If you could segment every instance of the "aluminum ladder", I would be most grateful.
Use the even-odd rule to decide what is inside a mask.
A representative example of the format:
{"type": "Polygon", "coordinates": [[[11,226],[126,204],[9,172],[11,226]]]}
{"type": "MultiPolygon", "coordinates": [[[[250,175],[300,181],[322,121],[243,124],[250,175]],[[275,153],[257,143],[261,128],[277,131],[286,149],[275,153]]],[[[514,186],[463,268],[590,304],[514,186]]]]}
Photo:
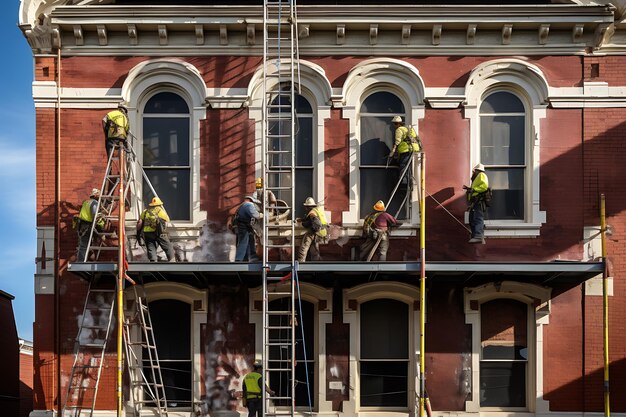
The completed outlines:
{"type": "Polygon", "coordinates": [[[98,284],[105,284],[102,278],[96,278],[90,283],[77,336],[75,340],[75,356],[68,384],[67,394],[61,414],[62,417],[69,417],[92,416],[95,407],[102,368],[105,358],[107,343],[112,328],[114,304],[116,291],[113,280],[108,281],[112,284],[103,287],[98,284]]]}
{"type": "MultiPolygon", "coordinates": [[[[407,183],[406,192],[403,196],[397,195],[402,198],[398,211],[392,215],[397,218],[404,207],[408,218],[410,217],[412,201],[411,197],[413,189],[416,185],[419,189],[419,183],[417,182],[414,174],[415,170],[414,168],[417,162],[418,166],[422,163],[423,151],[416,152],[411,157],[409,162],[400,173],[398,180],[385,204],[385,207],[390,207],[390,205],[394,200],[404,178],[407,177],[407,183]]],[[[418,192],[418,198],[422,194],[418,192]]]]}
{"type": "Polygon", "coordinates": [[[296,271],[295,225],[293,220],[286,223],[268,221],[270,210],[287,209],[294,213],[295,201],[295,145],[296,125],[295,104],[298,81],[298,57],[296,5],[294,0],[264,0],[263,33],[263,64],[262,177],[265,190],[270,190],[280,199],[289,200],[288,207],[271,206],[264,193],[263,210],[263,269],[262,285],[263,297],[263,344],[262,359],[264,376],[263,380],[276,390],[272,396],[262,387],[263,399],[263,413],[267,416],[293,416],[295,412],[296,315],[295,310],[296,296],[293,275],[296,271]],[[288,252],[291,259],[287,270],[275,271],[270,260],[270,253],[273,257],[278,252],[288,252]],[[271,301],[282,299],[280,306],[270,306],[271,301]]]}
{"type": "Polygon", "coordinates": [[[133,413],[140,417],[142,408],[147,405],[153,407],[152,413],[161,417],[168,417],[167,403],[164,380],[162,376],[158,353],[145,290],[143,286],[133,285],[134,300],[132,310],[125,312],[124,329],[124,340],[127,366],[129,374],[133,413]]]}

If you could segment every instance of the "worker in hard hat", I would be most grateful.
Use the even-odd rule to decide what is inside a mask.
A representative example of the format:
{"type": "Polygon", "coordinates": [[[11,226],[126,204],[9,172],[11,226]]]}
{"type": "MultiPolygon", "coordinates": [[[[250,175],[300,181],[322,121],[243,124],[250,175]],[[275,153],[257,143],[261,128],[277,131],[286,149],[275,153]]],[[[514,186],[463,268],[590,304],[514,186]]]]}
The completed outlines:
{"type": "Polygon", "coordinates": [[[128,111],[124,105],[120,103],[116,109],[107,113],[102,120],[102,124],[105,137],[105,145],[108,159],[116,144],[123,144],[126,148],[126,140],[129,133],[129,123],[127,115],[128,111]]]}
{"type": "Polygon", "coordinates": [[[149,208],[145,210],[141,213],[140,218],[137,223],[137,229],[142,235],[146,248],[149,262],[157,262],[157,253],[159,246],[163,250],[168,261],[174,260],[174,251],[167,232],[167,223],[170,219],[163,205],[163,203],[159,197],[154,197],[149,204],[149,208]]]}
{"type": "Polygon", "coordinates": [[[244,196],[244,202],[240,205],[235,214],[232,222],[234,231],[237,237],[235,261],[240,262],[246,261],[251,262],[257,262],[261,260],[256,253],[256,243],[255,239],[256,233],[255,225],[262,218],[257,207],[261,205],[261,201],[252,195],[244,196]]]}
{"type": "Polygon", "coordinates": [[[311,260],[316,261],[321,260],[319,249],[319,243],[326,243],[328,235],[328,226],[323,209],[317,205],[315,201],[312,197],[307,197],[303,205],[307,211],[307,216],[303,219],[295,219],[301,222],[306,231],[303,236],[301,245],[299,249],[298,258],[299,263],[305,262],[307,254],[310,248],[312,253],[311,260]]]}
{"type": "MultiPolygon", "coordinates": [[[[256,417],[263,416],[262,397],[262,391],[261,387],[264,386],[262,371],[262,364],[259,362],[255,362],[253,366],[253,371],[248,373],[244,377],[242,386],[243,390],[243,403],[244,407],[247,407],[249,412],[248,417],[256,417]]],[[[265,384],[265,391],[270,395],[274,395],[276,393],[265,384]]]]}
{"type": "Polygon", "coordinates": [[[259,176],[255,181],[255,191],[253,195],[255,198],[261,202],[261,212],[264,212],[265,208],[268,207],[271,214],[273,214],[277,205],[277,200],[275,195],[272,191],[268,189],[264,191],[263,179],[259,176]]]}
{"type": "Polygon", "coordinates": [[[86,261],[85,257],[90,238],[90,234],[94,220],[96,218],[96,231],[102,230],[105,224],[105,220],[97,215],[98,199],[100,198],[101,192],[98,188],[93,188],[88,199],[83,202],[78,215],[73,218],[73,227],[77,230],[78,236],[77,262],[82,262],[86,261]]]}
{"type": "MultiPolygon", "coordinates": [[[[412,156],[421,151],[420,141],[413,127],[406,127],[401,116],[396,115],[392,120],[394,127],[394,144],[390,153],[390,156],[397,158],[399,167],[399,174],[402,175],[405,171],[406,167],[410,163],[412,156]]],[[[412,172],[407,172],[402,178],[401,184],[409,184],[409,178],[412,178],[412,172]]]]}
{"type": "Polygon", "coordinates": [[[479,163],[473,169],[470,186],[462,186],[466,191],[469,204],[469,220],[471,232],[471,237],[468,243],[485,243],[484,234],[484,217],[486,209],[486,197],[489,191],[489,183],[488,178],[485,172],[485,168],[483,164],[479,163]]]}
{"type": "Polygon", "coordinates": [[[359,247],[360,260],[365,261],[371,259],[370,254],[375,248],[379,256],[379,261],[386,261],[387,254],[389,246],[389,228],[399,226],[403,223],[398,222],[396,218],[385,211],[384,201],[378,200],[373,207],[374,211],[364,218],[363,235],[366,239],[364,243],[359,247]]]}

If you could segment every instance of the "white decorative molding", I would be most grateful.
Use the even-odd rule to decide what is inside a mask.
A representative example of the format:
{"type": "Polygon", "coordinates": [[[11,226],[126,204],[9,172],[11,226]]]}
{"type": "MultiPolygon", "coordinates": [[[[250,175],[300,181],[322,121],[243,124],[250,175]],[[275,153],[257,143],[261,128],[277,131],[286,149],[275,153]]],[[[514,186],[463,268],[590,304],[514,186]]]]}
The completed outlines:
{"type": "Polygon", "coordinates": [[[475,41],[475,38],[477,30],[477,24],[469,24],[467,28],[466,35],[466,44],[469,45],[474,45],[475,41]]]}
{"type": "Polygon", "coordinates": [[[594,44],[595,48],[599,48],[606,44],[610,43],[611,38],[615,32],[615,24],[604,23],[597,26],[594,33],[594,44]]]}
{"type": "MultiPolygon", "coordinates": [[[[195,25],[195,29],[196,43],[198,45],[203,45],[205,41],[204,33],[204,29],[203,25],[195,25]]],[[[221,40],[220,38],[220,42],[221,44],[221,40]]],[[[221,26],[220,29],[221,31],[221,26]]]]}
{"type": "Polygon", "coordinates": [[[480,412],[479,389],[475,388],[480,386],[480,361],[481,339],[480,330],[481,326],[479,305],[491,300],[505,298],[517,300],[528,305],[528,326],[531,331],[528,335],[528,358],[527,407],[529,412],[544,413],[549,412],[549,402],[543,399],[543,384],[544,380],[543,369],[543,326],[549,323],[551,288],[522,282],[505,281],[496,283],[489,283],[478,287],[465,289],[464,296],[465,323],[472,326],[472,393],[471,400],[465,402],[465,412],[480,412]],[[533,345],[535,349],[530,349],[533,345]]]}
{"type": "Polygon", "coordinates": [[[76,46],[80,46],[84,45],[84,40],[82,26],[80,25],[75,25],[73,26],[73,30],[75,41],[76,46]]]}
{"type": "Polygon", "coordinates": [[[376,45],[378,42],[378,24],[371,24],[369,28],[369,41],[370,45],[376,45]]]}
{"type": "Polygon", "coordinates": [[[410,41],[411,29],[411,25],[407,24],[403,25],[402,26],[402,33],[401,31],[402,42],[401,40],[402,45],[408,45],[410,41]]]}
{"type": "MultiPolygon", "coordinates": [[[[355,226],[360,224],[359,189],[360,180],[359,159],[360,140],[359,111],[362,101],[370,94],[376,91],[388,91],[398,96],[405,105],[407,125],[414,125],[417,131],[418,120],[423,118],[425,110],[424,97],[424,83],[417,69],[405,61],[389,58],[373,58],[361,62],[350,70],[343,85],[341,95],[342,117],[349,120],[349,163],[351,167],[349,177],[349,210],[343,213],[342,220],[343,226],[355,226]]],[[[418,218],[417,190],[414,189],[410,199],[413,200],[410,224],[417,224],[418,218]]]]}
{"type": "Polygon", "coordinates": [[[432,32],[432,40],[431,38],[432,45],[438,45],[441,43],[442,25],[440,24],[435,24],[437,25],[433,25],[432,32]]]}
{"type": "Polygon", "coordinates": [[[538,35],[538,41],[540,45],[545,45],[547,42],[550,28],[550,24],[543,24],[539,26],[538,35]]]}
{"type": "Polygon", "coordinates": [[[128,24],[127,27],[129,40],[129,44],[132,45],[138,45],[138,33],[137,28],[135,24],[128,24]]]}
{"type": "Polygon", "coordinates": [[[97,32],[100,46],[106,46],[108,43],[107,29],[106,26],[102,25],[97,25],[97,32]]]}
{"type": "Polygon", "coordinates": [[[339,45],[343,45],[345,42],[346,28],[345,24],[338,24],[336,27],[336,44],[339,45]]]}
{"type": "Polygon", "coordinates": [[[159,41],[159,45],[163,46],[168,45],[168,35],[167,26],[165,25],[158,25],[157,28],[159,41]]]}
{"type": "Polygon", "coordinates": [[[310,25],[308,24],[301,24],[299,25],[298,26],[298,35],[299,39],[301,39],[308,38],[310,34],[310,25]]]}
{"type": "Polygon", "coordinates": [[[577,43],[582,42],[583,38],[584,28],[584,24],[576,24],[572,29],[572,41],[573,43],[577,43]]]}
{"type": "Polygon", "coordinates": [[[512,32],[513,26],[512,24],[504,24],[502,30],[502,45],[509,45],[511,41],[512,32]]]}
{"type": "Polygon", "coordinates": [[[228,45],[228,33],[227,26],[225,25],[220,25],[219,30],[220,45],[228,45]]]}
{"type": "Polygon", "coordinates": [[[256,31],[255,25],[253,24],[248,24],[246,27],[246,33],[247,45],[251,46],[255,45],[256,41],[255,37],[256,31]]]}

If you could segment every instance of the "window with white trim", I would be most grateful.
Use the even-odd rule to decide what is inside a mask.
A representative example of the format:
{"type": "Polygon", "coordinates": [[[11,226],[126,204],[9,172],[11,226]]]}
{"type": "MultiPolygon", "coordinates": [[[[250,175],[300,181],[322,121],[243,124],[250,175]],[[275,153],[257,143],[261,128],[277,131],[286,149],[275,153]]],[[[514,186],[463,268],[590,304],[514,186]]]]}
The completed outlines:
{"type": "Polygon", "coordinates": [[[480,106],[480,162],[484,164],[490,186],[493,191],[493,197],[491,205],[488,209],[488,220],[525,220],[525,197],[527,170],[527,120],[525,107],[521,99],[510,91],[494,91],[485,96],[480,106]]]}
{"type": "MultiPolygon", "coordinates": [[[[399,179],[399,169],[395,160],[387,160],[394,143],[395,130],[391,120],[397,114],[405,119],[405,107],[400,98],[391,92],[383,91],[376,91],[365,98],[360,108],[360,165],[359,169],[360,179],[359,195],[360,199],[360,218],[364,219],[372,210],[372,206],[380,199],[387,204],[399,179]]],[[[398,219],[406,219],[408,215],[407,211],[408,205],[404,199],[406,195],[406,186],[398,189],[386,210],[393,215],[398,214],[398,219]]]]}
{"type": "Polygon", "coordinates": [[[528,304],[512,299],[496,299],[480,304],[480,345],[480,407],[515,408],[526,408],[527,404],[528,346],[528,304]]]}
{"type": "MultiPolygon", "coordinates": [[[[143,167],[152,185],[159,196],[164,202],[171,220],[191,220],[191,159],[190,138],[191,118],[188,103],[179,95],[169,91],[163,91],[155,94],[148,99],[143,109],[142,121],[143,125],[143,167]]],[[[147,204],[153,197],[151,189],[144,180],[143,187],[143,201],[147,204]]]]}
{"type": "Polygon", "coordinates": [[[360,314],[359,391],[361,407],[368,407],[404,409],[408,408],[409,358],[409,307],[405,302],[389,299],[376,299],[359,304],[360,314]]]}

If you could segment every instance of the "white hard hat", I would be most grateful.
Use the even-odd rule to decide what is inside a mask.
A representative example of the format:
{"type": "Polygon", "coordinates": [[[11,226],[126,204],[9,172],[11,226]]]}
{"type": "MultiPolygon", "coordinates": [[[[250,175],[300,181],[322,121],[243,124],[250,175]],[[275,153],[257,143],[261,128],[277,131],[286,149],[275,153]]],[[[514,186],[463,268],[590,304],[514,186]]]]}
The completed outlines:
{"type": "Polygon", "coordinates": [[[317,206],[316,202],[315,201],[312,197],[307,197],[303,204],[305,206],[309,206],[314,207],[312,206],[317,206]]]}
{"type": "Polygon", "coordinates": [[[394,118],[393,116],[392,123],[403,123],[402,117],[397,115],[394,118]]]}
{"type": "Polygon", "coordinates": [[[91,198],[91,196],[98,197],[100,194],[101,193],[99,189],[95,188],[94,187],[91,191],[90,196],[91,198]]]}
{"type": "Polygon", "coordinates": [[[483,164],[481,163],[477,164],[473,169],[473,170],[477,170],[480,171],[485,172],[485,168],[483,164]]]}
{"type": "Polygon", "coordinates": [[[248,195],[244,197],[246,198],[244,199],[250,199],[253,203],[261,205],[261,201],[257,199],[257,198],[252,195],[248,195]]]}

